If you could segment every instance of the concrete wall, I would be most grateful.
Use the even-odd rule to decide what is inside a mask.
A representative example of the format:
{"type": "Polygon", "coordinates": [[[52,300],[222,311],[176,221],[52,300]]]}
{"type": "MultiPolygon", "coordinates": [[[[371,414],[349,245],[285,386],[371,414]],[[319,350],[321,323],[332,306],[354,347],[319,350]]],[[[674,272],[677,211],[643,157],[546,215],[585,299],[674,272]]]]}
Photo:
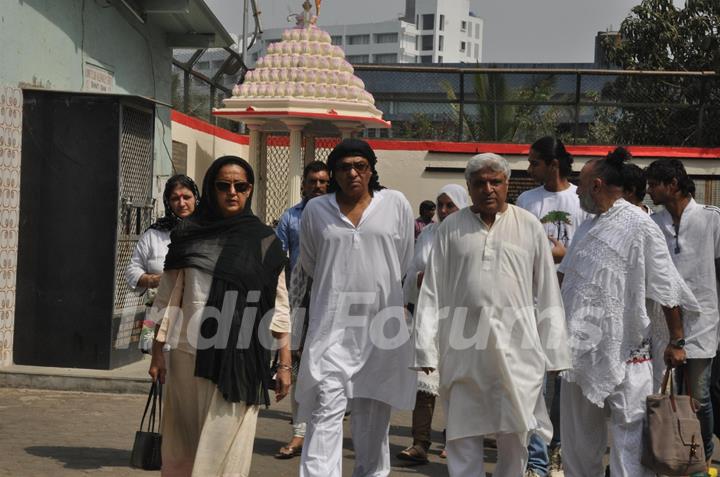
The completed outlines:
{"type": "MultiPolygon", "coordinates": [[[[15,288],[18,234],[23,89],[30,88],[69,91],[97,91],[101,83],[109,93],[145,96],[170,103],[170,70],[172,51],[166,46],[164,33],[128,20],[120,11],[106,2],[86,0],[4,0],[0,4],[0,28],[2,43],[0,50],[0,159],[0,181],[2,188],[0,195],[0,366],[12,364],[15,288]],[[99,73],[110,81],[92,84],[93,75],[99,73]]],[[[171,171],[170,152],[171,148],[170,111],[168,107],[158,106],[155,127],[155,174],[166,175],[171,171]]]]}
{"type": "MultiPolygon", "coordinates": [[[[370,140],[378,158],[378,171],[382,185],[403,192],[416,212],[422,200],[434,200],[438,190],[447,184],[453,183],[465,186],[463,171],[468,160],[474,155],[481,152],[492,152],[500,154],[508,160],[515,177],[526,171],[529,145],[486,143],[460,143],[382,140],[370,140]]],[[[188,174],[199,182],[213,159],[227,154],[248,158],[249,136],[235,134],[173,110],[172,139],[188,146],[188,174]]],[[[682,160],[689,174],[696,176],[720,176],[720,148],[711,149],[663,147],[630,147],[634,155],[633,162],[643,168],[661,157],[676,157],[682,160]]],[[[587,161],[607,154],[613,146],[567,146],[575,159],[573,170],[578,172],[587,161]]],[[[710,202],[720,203],[720,186],[710,202]]],[[[252,164],[257,176],[259,171],[258,164],[252,164]]]]}
{"type": "MultiPolygon", "coordinates": [[[[224,155],[234,155],[244,158],[248,158],[248,136],[239,135],[211,125],[201,120],[173,111],[172,116],[172,141],[187,145],[187,174],[197,182],[199,187],[206,172],[213,160],[224,155]]],[[[253,169],[258,171],[258,165],[251,162],[253,169]]]]}
{"type": "Polygon", "coordinates": [[[22,94],[19,88],[0,85],[0,366],[12,364],[13,335],[14,331],[14,312],[18,239],[20,176],[20,159],[22,116],[22,94]]]}
{"type": "MultiPolygon", "coordinates": [[[[424,200],[434,200],[439,189],[450,182],[465,186],[463,171],[467,161],[477,152],[432,152],[426,149],[420,150],[411,150],[416,146],[410,141],[407,149],[397,149],[399,142],[387,141],[372,141],[378,158],[378,171],[382,185],[403,192],[411,203],[413,210],[417,212],[420,203],[424,200]],[[426,171],[426,167],[445,168],[446,171],[426,171]]],[[[682,149],[681,159],[690,175],[699,176],[720,175],[720,148],[706,155],[704,150],[693,148],[652,148],[657,150],[656,154],[651,150],[636,155],[633,162],[644,168],[656,159],[677,153],[678,149],[682,149]]],[[[513,172],[527,171],[527,153],[519,151],[527,146],[511,145],[512,152],[506,152],[508,145],[500,144],[492,144],[466,145],[456,144],[458,150],[477,149],[478,152],[498,152],[509,161],[513,172]]],[[[579,172],[584,164],[589,160],[606,154],[612,147],[597,146],[586,152],[575,152],[573,170],[579,172]]],[[[431,143],[426,147],[433,149],[438,143],[431,143]]],[[[712,202],[717,202],[720,197],[714,196],[712,202]]],[[[699,195],[698,200],[704,200],[699,195]]],[[[452,143],[440,143],[447,145],[452,143]]]]}

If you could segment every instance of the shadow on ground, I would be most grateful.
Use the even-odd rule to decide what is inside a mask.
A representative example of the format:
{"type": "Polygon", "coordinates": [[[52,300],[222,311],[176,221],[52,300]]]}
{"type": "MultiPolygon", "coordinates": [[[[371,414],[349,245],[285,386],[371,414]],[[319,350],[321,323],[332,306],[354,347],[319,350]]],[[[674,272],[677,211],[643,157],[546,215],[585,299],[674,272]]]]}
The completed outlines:
{"type": "Polygon", "coordinates": [[[127,449],[88,447],[58,446],[33,446],[24,448],[26,452],[34,456],[53,459],[63,464],[64,467],[69,469],[86,470],[99,469],[103,467],[129,467],[131,451],[127,449]]]}

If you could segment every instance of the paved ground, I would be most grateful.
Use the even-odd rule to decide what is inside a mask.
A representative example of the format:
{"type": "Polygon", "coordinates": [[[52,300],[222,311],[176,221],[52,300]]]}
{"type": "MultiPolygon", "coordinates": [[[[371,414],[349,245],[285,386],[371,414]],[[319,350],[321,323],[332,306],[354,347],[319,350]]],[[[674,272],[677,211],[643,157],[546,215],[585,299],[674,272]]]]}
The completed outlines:
{"type": "MultiPolygon", "coordinates": [[[[96,393],[5,388],[0,387],[0,476],[25,477],[101,475],[116,476],[159,476],[159,472],[151,472],[132,469],[128,465],[133,438],[145,403],[145,397],[141,395],[96,393]]],[[[290,435],[288,402],[283,402],[261,411],[258,423],[251,477],[297,476],[298,459],[280,461],[272,456],[290,435]]],[[[447,476],[446,465],[439,457],[439,446],[434,443],[428,465],[409,467],[392,457],[393,476],[447,476]]],[[[391,452],[393,456],[410,443],[410,412],[393,414],[390,433],[391,452]]],[[[344,475],[351,476],[353,462],[350,438],[346,436],[344,444],[344,475]]],[[[434,423],[436,444],[441,441],[442,415],[437,411],[434,423]]],[[[486,449],[486,460],[494,463],[494,451],[486,449]]],[[[720,455],[716,441],[715,460],[720,455]]],[[[345,434],[349,437],[349,426],[347,421],[345,434]]]]}
{"type": "MultiPolygon", "coordinates": [[[[97,475],[120,476],[159,476],[159,472],[150,472],[132,469],[128,465],[134,433],[139,423],[145,401],[145,396],[25,389],[0,388],[0,476],[25,477],[97,475]]],[[[298,459],[284,461],[276,460],[272,456],[288,437],[290,431],[288,402],[283,402],[261,412],[255,445],[251,477],[296,476],[298,459]]],[[[438,456],[438,446],[433,446],[430,465],[407,467],[393,457],[393,476],[447,476],[445,464],[438,456]]],[[[392,456],[410,443],[410,413],[394,413],[390,434],[392,456]]],[[[351,476],[352,462],[351,441],[346,437],[344,445],[344,475],[351,476]]],[[[436,415],[436,442],[441,440],[442,416],[436,415]]],[[[346,421],[346,436],[349,436],[349,426],[346,421]]]]}

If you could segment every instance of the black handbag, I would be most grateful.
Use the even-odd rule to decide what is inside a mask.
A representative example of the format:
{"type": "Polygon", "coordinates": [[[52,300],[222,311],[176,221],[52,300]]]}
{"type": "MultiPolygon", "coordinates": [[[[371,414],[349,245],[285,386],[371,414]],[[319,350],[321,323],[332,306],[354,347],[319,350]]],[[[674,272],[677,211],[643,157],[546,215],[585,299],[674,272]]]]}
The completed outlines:
{"type": "Polygon", "coordinates": [[[136,432],[130,461],[131,467],[140,468],[146,470],[159,470],[161,467],[161,451],[162,437],[160,433],[160,424],[162,417],[162,384],[153,381],[148,397],[141,422],[140,429],[136,432]],[[150,407],[150,414],[148,420],[147,430],[143,431],[144,422],[150,407]],[[156,409],[158,409],[157,418],[156,417],[156,409]]]}

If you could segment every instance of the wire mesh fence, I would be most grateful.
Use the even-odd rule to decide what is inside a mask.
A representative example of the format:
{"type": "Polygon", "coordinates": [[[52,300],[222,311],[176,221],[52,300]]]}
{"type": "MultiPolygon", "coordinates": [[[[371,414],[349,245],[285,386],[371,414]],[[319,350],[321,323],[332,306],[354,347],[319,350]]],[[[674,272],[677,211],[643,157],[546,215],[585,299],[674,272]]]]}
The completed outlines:
{"type": "MultiPolygon", "coordinates": [[[[571,144],[619,144],[689,146],[720,146],[720,75],[710,72],[681,72],[594,70],[473,68],[370,65],[357,65],[355,72],[365,83],[367,90],[375,96],[377,106],[393,124],[392,129],[366,130],[364,136],[374,138],[389,137],[412,140],[481,141],[527,143],[543,135],[556,135],[571,144]]],[[[212,86],[201,78],[173,66],[173,104],[176,109],[236,131],[238,124],[211,117],[211,107],[220,105],[231,89],[230,81],[212,86]]],[[[208,59],[200,58],[202,64],[220,63],[221,59],[208,59]]]]}

